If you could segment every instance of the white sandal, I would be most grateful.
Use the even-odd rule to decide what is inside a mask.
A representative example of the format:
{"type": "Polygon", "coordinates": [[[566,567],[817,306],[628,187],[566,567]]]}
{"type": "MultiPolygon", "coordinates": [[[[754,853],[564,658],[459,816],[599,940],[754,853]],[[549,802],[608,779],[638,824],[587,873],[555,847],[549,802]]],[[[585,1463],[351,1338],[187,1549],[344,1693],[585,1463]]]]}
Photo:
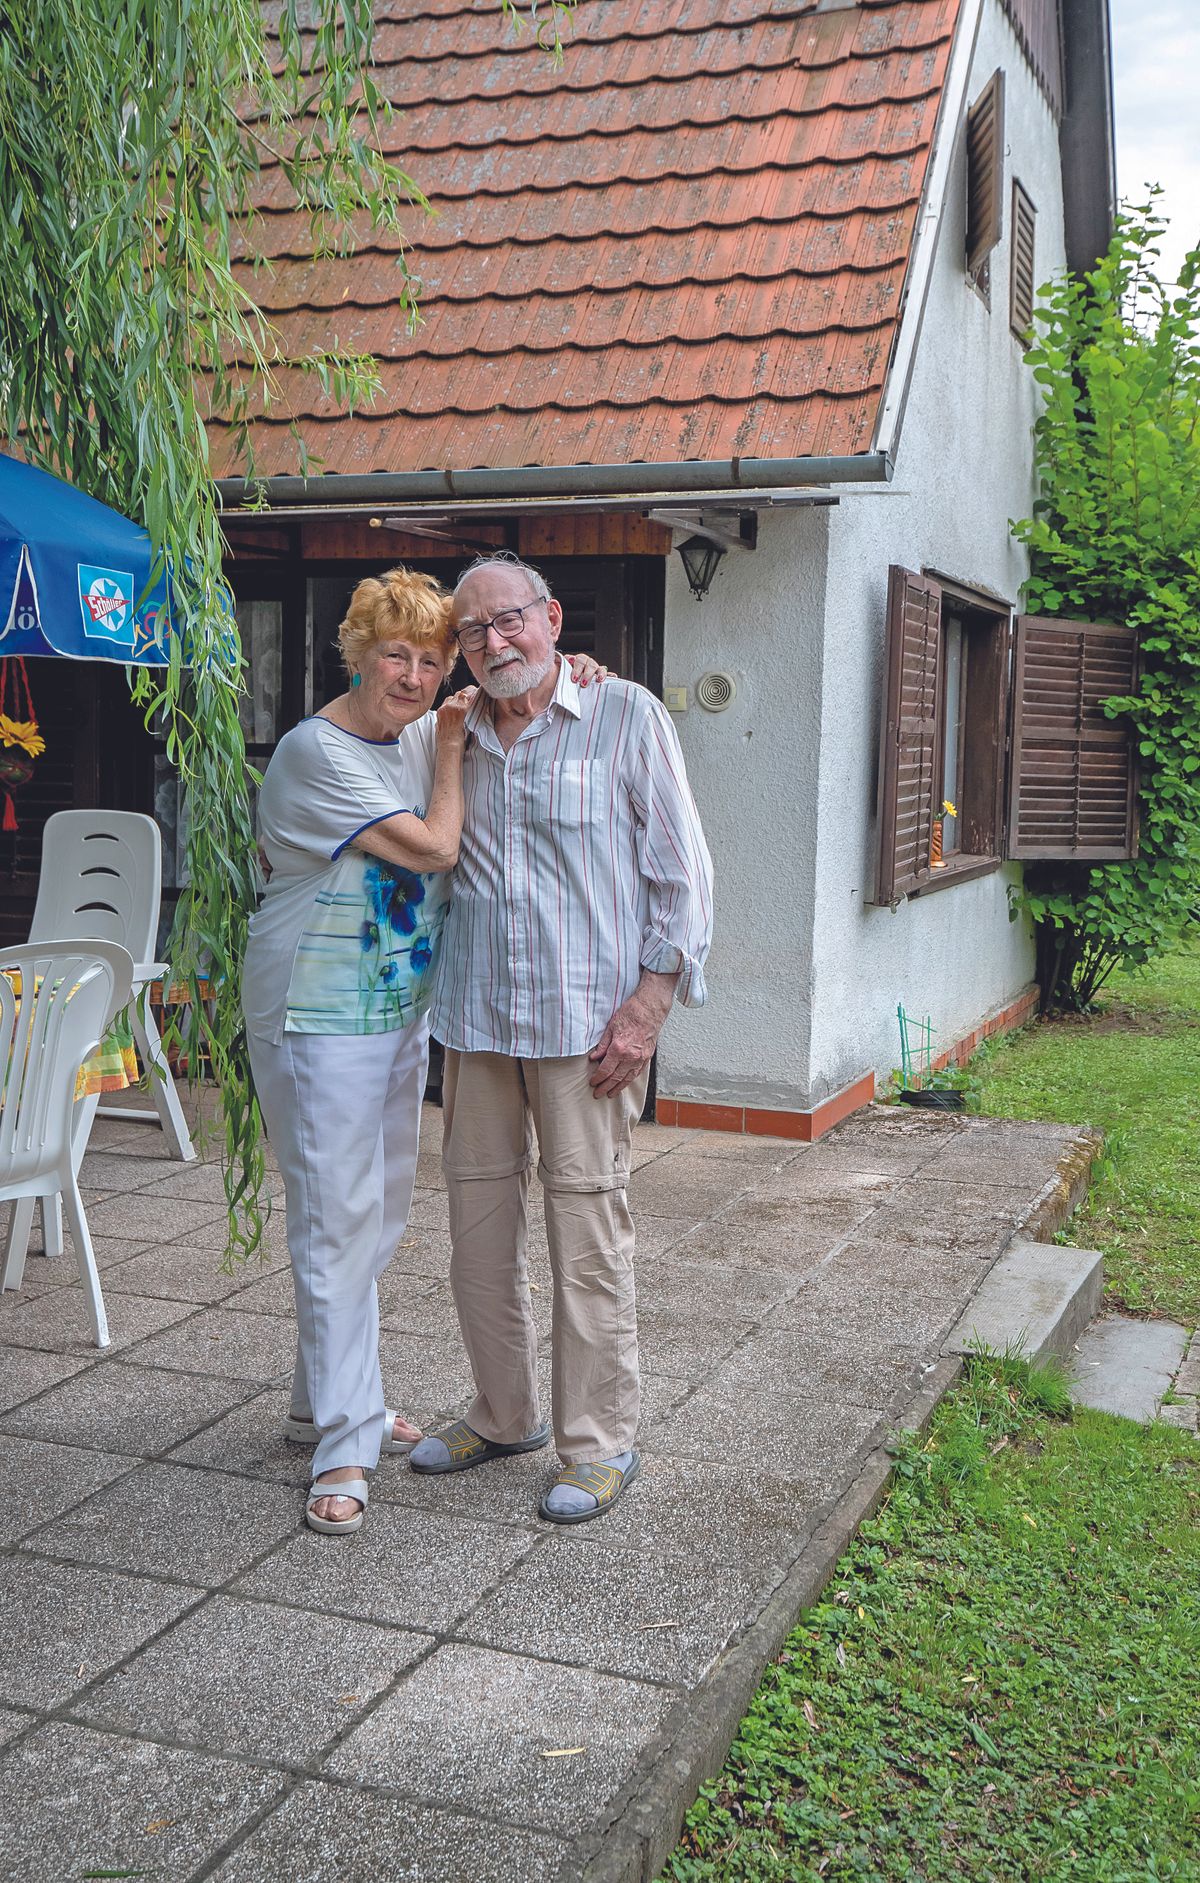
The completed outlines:
{"type": "MultiPolygon", "coordinates": [[[[283,1420],[282,1433],[287,1440],[299,1445],[316,1445],[321,1435],[313,1422],[300,1419],[290,1414],[283,1420]]],[[[407,1457],[423,1435],[409,1440],[397,1440],[394,1436],[395,1421],[400,1415],[389,1409],[385,1411],[385,1429],[381,1444],[381,1452],[407,1457]]]]}
{"type": "Polygon", "coordinates": [[[305,1512],[307,1525],[315,1531],[326,1534],[348,1534],[359,1530],[363,1524],[369,1497],[368,1484],[364,1475],[337,1483],[313,1482],[307,1499],[305,1512]],[[353,1516],[344,1519],[332,1520],[315,1515],[313,1505],[327,1498],[346,1499],[358,1502],[361,1507],[353,1516]]]}

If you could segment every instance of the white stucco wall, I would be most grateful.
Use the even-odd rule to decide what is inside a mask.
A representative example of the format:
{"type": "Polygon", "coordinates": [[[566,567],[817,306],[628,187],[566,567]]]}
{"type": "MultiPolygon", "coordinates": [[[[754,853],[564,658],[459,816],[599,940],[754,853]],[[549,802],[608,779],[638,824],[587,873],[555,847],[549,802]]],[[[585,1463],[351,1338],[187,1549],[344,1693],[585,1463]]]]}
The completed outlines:
{"type": "Polygon", "coordinates": [[[815,892],[819,729],[829,508],[770,512],[761,518],[756,551],[727,553],[703,602],[692,597],[677,555],[668,562],[664,681],[689,687],[690,708],[674,718],[715,864],[715,938],[707,973],[709,1003],[701,1009],[675,1010],[660,1046],[658,1079],[661,1092],[734,1103],[795,1106],[798,1083],[807,1078],[811,1052],[812,915],[815,892]],[[733,675],[737,696],[725,711],[710,715],[694,703],[694,683],[711,668],[733,675]]]}
{"type": "Polygon", "coordinates": [[[966,280],[963,259],[965,156],[960,137],[891,490],[846,492],[837,508],[765,516],[755,554],[727,556],[703,605],[693,603],[673,556],[666,608],[665,681],[692,685],[706,667],[726,667],[739,678],[739,699],[728,712],[710,719],[693,705],[677,721],[717,866],[717,924],[708,1009],[671,1021],[660,1056],[660,1091],[763,1106],[809,1107],[869,1069],[885,1074],[900,1061],[895,1006],[932,1016],[937,1038],[946,1046],[1031,980],[1034,954],[1026,926],[1009,922],[1007,888],[1018,866],[903,903],[895,912],[868,906],[874,875],[876,779],[888,567],[928,568],[1018,601],[1025,556],[1009,535],[1008,520],[1028,513],[1033,497],[1030,463],[1035,388],[1008,320],[1011,181],[1015,173],[1036,205],[1038,285],[1065,265],[1056,123],[996,0],[987,0],[967,91],[972,101],[999,64],[1007,80],[1004,239],[991,258],[991,312],[966,280]]]}

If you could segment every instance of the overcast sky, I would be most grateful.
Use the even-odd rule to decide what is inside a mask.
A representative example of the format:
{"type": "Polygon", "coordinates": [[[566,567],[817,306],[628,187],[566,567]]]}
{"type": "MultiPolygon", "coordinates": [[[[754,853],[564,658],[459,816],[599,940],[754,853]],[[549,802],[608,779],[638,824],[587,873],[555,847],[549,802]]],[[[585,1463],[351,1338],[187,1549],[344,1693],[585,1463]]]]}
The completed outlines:
{"type": "Polygon", "coordinates": [[[1164,274],[1173,280],[1183,254],[1200,240],[1200,137],[1196,99],[1197,78],[1200,73],[1200,5],[1197,0],[1109,0],[1112,12],[1118,185],[1121,198],[1140,202],[1146,183],[1161,183],[1166,194],[1162,202],[1171,224],[1163,246],[1164,274]]]}

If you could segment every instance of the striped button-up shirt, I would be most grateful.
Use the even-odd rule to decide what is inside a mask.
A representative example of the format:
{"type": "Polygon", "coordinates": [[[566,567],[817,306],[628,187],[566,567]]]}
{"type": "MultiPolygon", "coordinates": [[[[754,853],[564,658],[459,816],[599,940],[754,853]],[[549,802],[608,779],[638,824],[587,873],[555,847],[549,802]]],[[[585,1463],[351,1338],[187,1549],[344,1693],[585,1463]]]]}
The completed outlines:
{"type": "Polygon", "coordinates": [[[712,863],[688,784],[676,732],[663,706],[646,689],[617,678],[579,689],[561,659],[553,700],[505,753],[492,723],[491,703],[482,691],[467,717],[468,743],[464,763],[465,821],[433,1001],[431,1030],[450,1048],[535,1058],[577,1055],[590,1050],[646,970],[678,974],[677,998],[691,1006],[705,1001],[703,965],[711,937],[712,863]]]}

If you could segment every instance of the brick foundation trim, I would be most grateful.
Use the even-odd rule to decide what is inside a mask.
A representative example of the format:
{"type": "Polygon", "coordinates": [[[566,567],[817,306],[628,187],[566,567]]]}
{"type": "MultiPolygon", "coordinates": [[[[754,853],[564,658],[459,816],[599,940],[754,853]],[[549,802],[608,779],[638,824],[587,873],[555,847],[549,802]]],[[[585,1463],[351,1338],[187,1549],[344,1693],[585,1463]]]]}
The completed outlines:
{"type": "Polygon", "coordinates": [[[657,1123],[664,1125],[776,1137],[809,1143],[816,1140],[874,1099],[875,1074],[869,1071],[813,1109],[799,1111],[764,1109],[659,1097],[656,1106],[657,1123]]]}
{"type": "Polygon", "coordinates": [[[933,1058],[932,1064],[935,1071],[953,1064],[964,1066],[984,1040],[1000,1033],[1016,1030],[1029,1023],[1037,1014],[1040,1002],[1040,990],[1036,984],[1031,984],[1014,1000],[981,1022],[947,1049],[933,1058]]]}
{"type": "MultiPolygon", "coordinates": [[[[774,1110],[659,1096],[656,1103],[656,1119],[659,1125],[783,1138],[806,1143],[814,1142],[875,1099],[876,1074],[868,1072],[809,1110],[774,1110]]],[[[1031,985],[933,1059],[934,1070],[953,1064],[964,1065],[986,1038],[1022,1027],[1037,1015],[1040,999],[1038,986],[1031,985]]]]}

